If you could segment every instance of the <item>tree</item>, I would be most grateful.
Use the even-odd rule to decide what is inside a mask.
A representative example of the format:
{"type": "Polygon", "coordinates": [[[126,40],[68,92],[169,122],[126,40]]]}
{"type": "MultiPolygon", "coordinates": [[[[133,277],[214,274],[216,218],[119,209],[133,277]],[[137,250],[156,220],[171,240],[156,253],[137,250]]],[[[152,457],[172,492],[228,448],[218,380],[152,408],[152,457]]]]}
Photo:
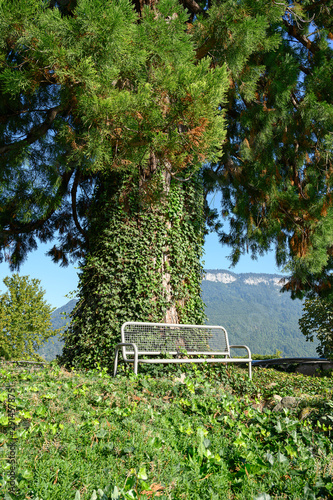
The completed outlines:
{"type": "Polygon", "coordinates": [[[5,293],[0,296],[0,354],[8,360],[43,360],[36,352],[47,339],[55,334],[51,322],[51,314],[53,310],[43,298],[45,293],[40,286],[40,280],[36,279],[31,279],[27,276],[21,276],[14,274],[10,277],[6,277],[3,281],[8,289],[5,293]]]}
{"type": "Polygon", "coordinates": [[[110,359],[114,345],[119,339],[119,324],[128,319],[203,322],[203,306],[200,296],[201,266],[200,261],[204,224],[199,169],[204,160],[216,161],[225,135],[223,112],[219,109],[227,84],[226,67],[211,68],[209,58],[196,62],[193,39],[186,29],[187,15],[183,7],[173,0],[162,0],[155,9],[143,8],[138,16],[129,0],[114,2],[81,0],[69,15],[42,2],[21,0],[21,9],[4,3],[5,18],[3,40],[4,63],[1,76],[3,95],[5,144],[2,148],[3,181],[2,246],[8,254],[12,267],[19,265],[28,250],[36,246],[36,237],[44,241],[50,239],[58,229],[61,245],[50,252],[54,259],[66,265],[69,254],[85,259],[80,282],[80,298],[71,327],[66,334],[64,361],[90,367],[103,358],[110,359]],[[24,139],[17,139],[18,127],[23,131],[24,139]]]}
{"type": "Polygon", "coordinates": [[[315,337],[319,340],[319,344],[317,347],[317,351],[320,356],[333,359],[333,306],[331,298],[322,298],[316,297],[311,299],[307,298],[304,303],[303,314],[299,321],[299,325],[302,332],[306,337],[307,340],[312,341],[315,337]]]}
{"type": "Polygon", "coordinates": [[[206,227],[218,229],[222,242],[231,245],[233,264],[247,249],[255,256],[275,245],[278,265],[294,265],[287,288],[301,294],[307,285],[298,277],[300,265],[310,283],[310,274],[317,271],[322,289],[330,282],[329,271],[322,277],[331,254],[330,219],[332,100],[330,82],[332,51],[328,42],[332,34],[331,1],[268,2],[264,0],[217,1],[174,0],[148,1],[65,0],[57,1],[21,0],[15,4],[2,0],[0,19],[0,127],[4,139],[0,148],[1,176],[0,249],[13,268],[17,268],[38,241],[49,241],[58,235],[58,243],[48,252],[55,261],[65,265],[74,258],[81,258],[80,300],[65,342],[64,358],[68,364],[93,366],[97,359],[109,359],[123,319],[203,322],[203,305],[200,298],[201,263],[200,252],[206,227]],[[225,232],[205,202],[205,195],[216,188],[223,191],[222,214],[231,221],[231,232],[225,232]]]}
{"type": "MultiPolygon", "coordinates": [[[[277,266],[288,266],[291,275],[283,288],[299,299],[310,292],[328,293],[332,286],[333,224],[332,199],[333,101],[331,79],[333,60],[332,42],[333,36],[332,1],[303,1],[294,2],[272,2],[272,12],[268,16],[259,1],[257,13],[258,17],[269,23],[265,43],[250,54],[246,62],[239,71],[237,65],[231,66],[231,84],[228,97],[227,115],[229,127],[223,157],[206,176],[222,190],[222,214],[230,223],[230,231],[219,230],[221,242],[232,246],[232,264],[236,264],[241,254],[248,251],[255,257],[264,253],[271,247],[275,248],[277,266]],[[279,20],[274,17],[275,8],[282,8],[279,20]]],[[[256,10],[252,2],[241,2],[246,14],[243,26],[252,22],[248,9],[256,10]]],[[[215,34],[224,27],[211,25],[210,31],[215,34]]],[[[232,54],[238,51],[229,46],[232,54]]]]}

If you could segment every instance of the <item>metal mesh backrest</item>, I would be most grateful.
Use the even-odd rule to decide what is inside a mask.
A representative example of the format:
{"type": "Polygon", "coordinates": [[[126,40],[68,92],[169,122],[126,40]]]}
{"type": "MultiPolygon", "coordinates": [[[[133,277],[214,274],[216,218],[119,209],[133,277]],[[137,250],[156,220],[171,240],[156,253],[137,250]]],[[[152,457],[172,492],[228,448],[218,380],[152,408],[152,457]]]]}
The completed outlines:
{"type": "MultiPolygon", "coordinates": [[[[179,351],[185,351],[189,353],[206,353],[217,352],[223,354],[229,354],[229,348],[227,334],[223,327],[212,326],[180,325],[128,322],[123,325],[122,330],[122,342],[132,342],[136,344],[140,353],[144,352],[155,353],[166,352],[175,353],[179,351]]],[[[126,347],[126,354],[133,354],[133,349],[126,347]]]]}

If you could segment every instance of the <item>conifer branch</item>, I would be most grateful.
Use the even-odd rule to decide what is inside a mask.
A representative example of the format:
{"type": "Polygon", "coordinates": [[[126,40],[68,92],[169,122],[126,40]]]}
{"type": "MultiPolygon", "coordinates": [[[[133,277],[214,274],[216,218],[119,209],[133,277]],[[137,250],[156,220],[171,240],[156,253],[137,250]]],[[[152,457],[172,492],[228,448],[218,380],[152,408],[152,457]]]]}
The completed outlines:
{"type": "Polygon", "coordinates": [[[34,221],[27,223],[14,223],[12,221],[8,223],[9,229],[2,229],[1,231],[3,235],[11,236],[20,234],[25,233],[29,233],[37,230],[41,228],[50,218],[54,214],[58,208],[56,201],[61,197],[62,198],[67,191],[69,182],[74,170],[63,172],[61,178],[62,180],[58,190],[50,206],[45,215],[36,221],[34,221]]]}
{"type": "Polygon", "coordinates": [[[303,65],[299,65],[299,69],[305,74],[309,76],[312,76],[312,72],[307,68],[303,65]]]}
{"type": "Polygon", "coordinates": [[[296,109],[297,111],[299,107],[299,103],[294,93],[291,93],[291,99],[292,103],[296,109]]]}
{"type": "Polygon", "coordinates": [[[199,61],[200,60],[208,55],[208,54],[214,47],[216,43],[216,41],[214,37],[210,37],[212,38],[207,39],[202,46],[197,49],[196,53],[196,57],[199,61]]]}
{"type": "Polygon", "coordinates": [[[32,127],[30,131],[24,139],[7,144],[0,147],[0,154],[3,154],[11,150],[20,148],[22,146],[32,144],[46,134],[53,124],[59,112],[65,111],[63,105],[60,105],[52,108],[48,111],[46,120],[42,124],[32,127]]]}

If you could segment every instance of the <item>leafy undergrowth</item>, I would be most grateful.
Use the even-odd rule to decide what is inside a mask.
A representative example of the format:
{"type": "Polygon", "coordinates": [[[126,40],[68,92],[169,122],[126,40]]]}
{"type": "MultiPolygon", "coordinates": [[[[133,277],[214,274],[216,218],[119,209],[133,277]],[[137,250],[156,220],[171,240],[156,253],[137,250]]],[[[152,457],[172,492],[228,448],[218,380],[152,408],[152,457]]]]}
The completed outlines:
{"type": "Polygon", "coordinates": [[[278,372],[271,369],[254,368],[253,381],[248,380],[246,369],[230,366],[143,366],[136,377],[126,366],[114,380],[104,371],[99,370],[83,373],[65,371],[53,364],[41,370],[6,367],[1,368],[0,409],[0,485],[1,498],[45,500],[189,499],[208,500],[249,499],[258,500],[281,499],[333,499],[333,430],[332,377],[315,378],[278,372]],[[16,468],[16,495],[9,492],[9,441],[6,387],[9,382],[15,385],[17,463],[16,468]],[[292,410],[273,411],[276,395],[301,397],[298,407],[292,410]]]}

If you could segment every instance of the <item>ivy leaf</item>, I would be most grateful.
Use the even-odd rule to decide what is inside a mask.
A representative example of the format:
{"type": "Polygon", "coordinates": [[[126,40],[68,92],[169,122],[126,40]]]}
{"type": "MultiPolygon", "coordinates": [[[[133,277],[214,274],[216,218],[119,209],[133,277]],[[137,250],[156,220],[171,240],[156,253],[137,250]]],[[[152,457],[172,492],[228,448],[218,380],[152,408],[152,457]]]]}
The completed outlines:
{"type": "Polygon", "coordinates": [[[281,423],[279,420],[275,426],[275,430],[279,433],[283,432],[282,431],[282,428],[281,423]]]}
{"type": "Polygon", "coordinates": [[[288,458],[283,454],[280,451],[278,452],[276,457],[278,462],[281,463],[285,463],[289,462],[288,458]]]}
{"type": "Polygon", "coordinates": [[[268,452],[267,452],[265,456],[266,460],[272,465],[274,464],[274,458],[272,454],[268,452]]]}
{"type": "Polygon", "coordinates": [[[117,500],[119,499],[121,495],[120,491],[117,486],[115,486],[111,495],[111,500],[117,500]]]}
{"type": "Polygon", "coordinates": [[[205,447],[205,448],[209,448],[211,444],[211,441],[207,438],[206,437],[203,441],[203,443],[205,447]]]}
{"type": "Polygon", "coordinates": [[[138,479],[145,480],[148,478],[146,471],[146,468],[145,467],[141,467],[139,470],[138,475],[138,479]]]}
{"type": "Polygon", "coordinates": [[[1,393],[0,394],[0,402],[6,401],[8,397],[8,393],[6,391],[1,393]]]}

